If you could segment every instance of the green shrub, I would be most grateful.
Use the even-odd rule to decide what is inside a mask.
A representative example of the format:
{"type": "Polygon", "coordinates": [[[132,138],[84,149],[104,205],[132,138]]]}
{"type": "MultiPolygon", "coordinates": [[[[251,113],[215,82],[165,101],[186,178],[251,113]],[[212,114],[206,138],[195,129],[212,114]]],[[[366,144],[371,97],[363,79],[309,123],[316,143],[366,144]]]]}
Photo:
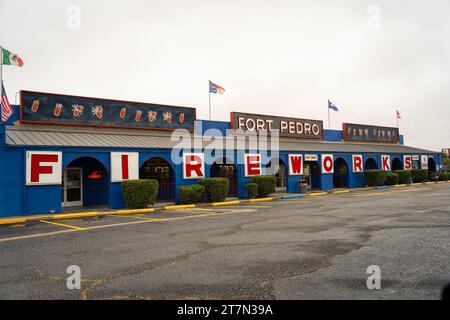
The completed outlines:
{"type": "Polygon", "coordinates": [[[449,179],[449,174],[446,172],[440,172],[439,174],[438,172],[439,181],[448,181],[449,179]]]}
{"type": "Polygon", "coordinates": [[[277,184],[278,179],[274,176],[256,176],[251,179],[252,183],[254,183],[258,184],[258,196],[263,198],[274,192],[275,192],[275,188],[277,184]]]}
{"type": "Polygon", "coordinates": [[[208,178],[206,179],[199,180],[200,185],[204,186],[205,190],[204,189],[204,194],[207,200],[211,202],[220,202],[225,200],[228,194],[229,186],[229,182],[228,178],[208,178]]]}
{"type": "Polygon", "coordinates": [[[370,169],[372,170],[368,170],[364,171],[365,179],[367,185],[372,187],[375,186],[380,186],[385,185],[387,177],[387,172],[383,170],[375,169],[370,169]]]}
{"type": "Polygon", "coordinates": [[[245,186],[246,192],[247,194],[247,198],[256,198],[258,195],[258,184],[256,183],[247,183],[245,186]]]}
{"type": "Polygon", "coordinates": [[[399,175],[395,173],[388,173],[386,179],[386,185],[394,185],[398,184],[399,180],[399,175]]]}
{"type": "Polygon", "coordinates": [[[149,180],[128,180],[122,182],[122,192],[124,197],[125,203],[127,208],[134,209],[138,209],[147,208],[151,204],[155,204],[158,191],[158,181],[153,179],[149,180]]]}
{"type": "Polygon", "coordinates": [[[202,197],[205,190],[205,187],[201,185],[191,185],[189,186],[183,186],[179,187],[180,195],[180,203],[183,204],[194,204],[198,202],[199,202],[202,197]]]}
{"type": "Polygon", "coordinates": [[[424,169],[416,169],[418,170],[413,170],[411,171],[412,179],[414,183],[425,182],[428,178],[428,170],[424,169]]]}
{"type": "Polygon", "coordinates": [[[406,184],[411,182],[411,171],[409,170],[397,170],[395,171],[392,172],[396,174],[399,176],[399,184],[406,184]]]}

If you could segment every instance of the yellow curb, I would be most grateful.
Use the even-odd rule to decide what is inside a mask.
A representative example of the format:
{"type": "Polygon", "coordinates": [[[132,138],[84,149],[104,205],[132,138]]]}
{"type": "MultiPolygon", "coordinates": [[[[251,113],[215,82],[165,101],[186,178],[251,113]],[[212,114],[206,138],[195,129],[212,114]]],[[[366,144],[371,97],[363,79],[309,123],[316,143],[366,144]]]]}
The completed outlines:
{"type": "Polygon", "coordinates": [[[51,219],[56,220],[73,219],[89,217],[94,217],[99,216],[99,213],[97,212],[85,212],[87,213],[83,213],[65,214],[53,215],[52,214],[51,219]]]}
{"type": "Polygon", "coordinates": [[[17,218],[15,219],[0,219],[0,225],[17,224],[21,223],[25,223],[26,221],[26,219],[24,218],[17,218]]]}
{"type": "Polygon", "coordinates": [[[427,185],[435,184],[435,182],[425,182],[426,186],[427,185]]]}
{"type": "Polygon", "coordinates": [[[271,197],[267,198],[260,198],[254,199],[250,199],[247,201],[251,203],[264,202],[269,201],[273,201],[273,198],[271,197]]]}
{"type": "Polygon", "coordinates": [[[413,183],[409,185],[414,186],[422,185],[422,183],[413,183]]]}
{"type": "Polygon", "coordinates": [[[321,196],[328,195],[328,193],[326,192],[317,192],[319,193],[314,193],[306,194],[304,195],[310,197],[321,196]]]}
{"type": "Polygon", "coordinates": [[[168,206],[164,206],[164,210],[172,210],[181,209],[194,208],[197,206],[194,204],[190,204],[186,205],[178,205],[168,206]]]}
{"type": "Polygon", "coordinates": [[[336,194],[348,193],[351,191],[347,189],[348,190],[342,190],[334,191],[331,193],[336,194]]]}
{"type": "Polygon", "coordinates": [[[449,181],[439,181],[436,183],[441,184],[446,183],[449,181]]]}
{"type": "Polygon", "coordinates": [[[147,213],[151,213],[155,211],[155,208],[150,208],[146,209],[137,209],[123,210],[119,210],[115,212],[109,214],[112,215],[121,215],[134,214],[147,213]]]}
{"type": "Polygon", "coordinates": [[[219,202],[217,202],[210,204],[214,207],[221,206],[233,205],[236,205],[241,203],[241,201],[237,200],[233,201],[219,202]]]}
{"type": "Polygon", "coordinates": [[[399,184],[392,186],[396,188],[400,187],[404,187],[407,185],[405,184],[399,184]]]}

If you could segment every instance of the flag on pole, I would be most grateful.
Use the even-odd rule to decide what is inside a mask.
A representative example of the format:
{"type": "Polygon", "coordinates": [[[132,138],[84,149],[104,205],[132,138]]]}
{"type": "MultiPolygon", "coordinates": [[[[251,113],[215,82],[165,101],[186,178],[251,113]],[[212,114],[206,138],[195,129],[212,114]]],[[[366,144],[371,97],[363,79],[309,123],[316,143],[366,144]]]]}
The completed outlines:
{"type": "Polygon", "coordinates": [[[396,114],[397,119],[401,119],[401,116],[398,110],[397,109],[396,114]]]}
{"type": "Polygon", "coordinates": [[[328,101],[328,108],[333,110],[337,112],[339,111],[337,106],[334,104],[329,100],[328,101]]]}
{"type": "Polygon", "coordinates": [[[5,122],[10,118],[13,113],[13,110],[11,106],[7,97],[6,92],[2,82],[1,99],[1,119],[4,123],[5,122]]]}
{"type": "Polygon", "coordinates": [[[24,66],[22,65],[24,64],[22,59],[16,54],[12,53],[6,49],[2,48],[3,57],[2,64],[5,65],[10,65],[20,67],[24,66]]]}
{"type": "Polygon", "coordinates": [[[209,80],[210,88],[210,93],[223,94],[225,93],[225,89],[222,87],[210,81],[209,80]]]}

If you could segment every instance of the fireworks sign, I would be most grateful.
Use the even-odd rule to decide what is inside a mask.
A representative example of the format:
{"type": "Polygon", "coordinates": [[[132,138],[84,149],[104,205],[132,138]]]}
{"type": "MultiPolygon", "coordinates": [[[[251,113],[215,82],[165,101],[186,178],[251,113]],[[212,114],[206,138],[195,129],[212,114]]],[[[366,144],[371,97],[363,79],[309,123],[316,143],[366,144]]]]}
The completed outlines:
{"type": "Polygon", "coordinates": [[[372,125],[357,124],[343,123],[343,139],[347,141],[355,141],[374,142],[395,143],[399,143],[399,132],[398,128],[390,127],[370,126],[372,125]]]}
{"type": "Polygon", "coordinates": [[[173,130],[181,128],[193,131],[196,118],[196,112],[194,108],[172,106],[113,100],[64,95],[37,92],[27,91],[21,91],[21,111],[20,118],[21,122],[55,124],[97,126],[166,130],[173,130]]]}

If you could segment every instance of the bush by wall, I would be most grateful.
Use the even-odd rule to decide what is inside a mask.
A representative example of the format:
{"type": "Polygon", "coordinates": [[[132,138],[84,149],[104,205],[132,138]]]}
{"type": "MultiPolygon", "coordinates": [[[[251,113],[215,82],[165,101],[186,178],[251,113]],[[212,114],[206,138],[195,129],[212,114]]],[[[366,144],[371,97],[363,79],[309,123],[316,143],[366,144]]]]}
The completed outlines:
{"type": "Polygon", "coordinates": [[[428,178],[428,170],[424,169],[418,169],[416,170],[412,170],[411,173],[413,182],[416,183],[425,182],[428,178]]]}
{"type": "Polygon", "coordinates": [[[127,208],[134,209],[138,209],[147,208],[151,204],[155,204],[158,191],[158,181],[151,179],[149,180],[128,180],[122,182],[122,192],[124,197],[125,203],[127,208]]]}
{"type": "Polygon", "coordinates": [[[371,187],[376,186],[380,186],[385,185],[387,177],[387,172],[383,170],[375,169],[370,169],[372,170],[368,170],[364,171],[365,179],[367,185],[371,187]]]}
{"type": "Polygon", "coordinates": [[[386,179],[386,185],[394,185],[398,184],[399,180],[399,175],[395,173],[391,172],[392,173],[388,173],[386,179]]]}
{"type": "Polygon", "coordinates": [[[199,202],[202,197],[205,190],[205,187],[201,185],[190,185],[188,186],[183,186],[179,187],[180,195],[180,203],[183,204],[194,204],[198,202],[199,202]]]}
{"type": "Polygon", "coordinates": [[[438,172],[439,181],[448,181],[449,179],[449,174],[446,172],[440,172],[439,174],[438,172]]]}
{"type": "Polygon", "coordinates": [[[247,183],[245,186],[246,190],[247,198],[256,198],[258,195],[258,184],[256,183],[247,183]]]}
{"type": "Polygon", "coordinates": [[[401,184],[406,184],[411,182],[411,171],[409,170],[396,170],[392,172],[396,174],[399,176],[399,180],[398,183],[401,184]]]}
{"type": "Polygon", "coordinates": [[[205,187],[204,194],[206,197],[207,201],[214,202],[220,202],[225,200],[228,194],[229,186],[229,182],[228,178],[209,178],[205,179],[199,180],[199,184],[205,187]]]}
{"type": "Polygon", "coordinates": [[[254,176],[256,177],[252,177],[252,183],[254,183],[258,184],[258,196],[261,197],[266,197],[270,194],[274,192],[275,192],[275,188],[277,184],[277,178],[273,176],[254,176]]]}

